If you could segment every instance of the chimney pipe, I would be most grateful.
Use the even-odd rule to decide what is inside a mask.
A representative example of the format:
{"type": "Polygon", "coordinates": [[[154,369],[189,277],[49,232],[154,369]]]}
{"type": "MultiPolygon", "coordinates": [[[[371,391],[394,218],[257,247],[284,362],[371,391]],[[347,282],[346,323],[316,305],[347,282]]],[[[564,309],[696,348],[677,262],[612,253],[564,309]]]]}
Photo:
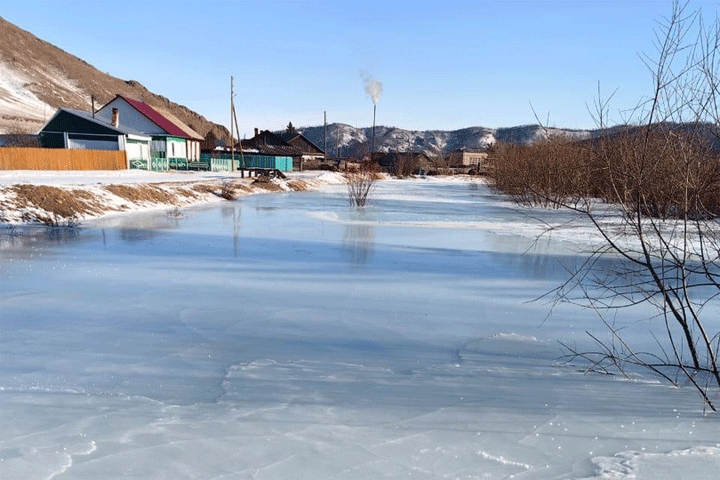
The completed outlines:
{"type": "Polygon", "coordinates": [[[256,138],[259,134],[259,130],[256,126],[256,128],[254,128],[254,133],[256,138]]]}
{"type": "Polygon", "coordinates": [[[112,111],[112,124],[114,127],[118,127],[119,125],[119,111],[117,108],[113,108],[112,111]]]}

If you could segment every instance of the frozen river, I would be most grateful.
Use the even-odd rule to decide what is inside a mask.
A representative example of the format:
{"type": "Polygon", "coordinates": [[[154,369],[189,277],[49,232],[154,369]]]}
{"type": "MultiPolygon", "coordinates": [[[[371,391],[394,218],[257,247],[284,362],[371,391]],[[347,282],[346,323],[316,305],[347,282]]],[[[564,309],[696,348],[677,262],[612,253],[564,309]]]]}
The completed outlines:
{"type": "MultiPolygon", "coordinates": [[[[164,212],[101,220],[76,231],[47,231],[0,237],[0,479],[84,479],[456,479],[716,479],[720,468],[720,430],[717,415],[703,416],[701,400],[689,389],[675,389],[640,376],[632,381],[581,373],[577,365],[563,365],[558,341],[588,344],[586,330],[602,331],[592,312],[564,305],[551,312],[546,301],[531,302],[561,283],[586,246],[587,232],[578,226],[538,238],[543,222],[561,221],[563,212],[545,211],[536,219],[499,198],[483,185],[439,180],[380,182],[370,207],[361,212],[351,209],[341,186],[326,191],[251,196],[220,206],[190,209],[180,217],[164,212]]],[[[636,322],[638,341],[651,343],[643,321],[636,322]]]]}

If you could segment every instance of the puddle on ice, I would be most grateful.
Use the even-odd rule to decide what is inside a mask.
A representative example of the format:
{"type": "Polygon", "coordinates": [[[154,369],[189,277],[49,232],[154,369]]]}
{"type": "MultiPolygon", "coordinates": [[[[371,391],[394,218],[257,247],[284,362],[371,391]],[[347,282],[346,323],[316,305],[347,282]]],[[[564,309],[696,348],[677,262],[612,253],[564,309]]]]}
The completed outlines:
{"type": "MultiPolygon", "coordinates": [[[[695,394],[639,377],[631,381],[587,374],[561,362],[558,341],[587,342],[585,330],[599,328],[590,311],[560,305],[550,316],[547,302],[529,302],[561,283],[592,235],[582,224],[541,239],[542,224],[480,186],[434,180],[380,182],[370,207],[360,213],[350,208],[340,186],[321,192],[248,196],[232,204],[186,210],[182,216],[158,213],[103,219],[76,231],[40,231],[2,236],[0,339],[0,475],[3,479],[192,478],[256,479],[477,478],[677,478],[689,470],[695,479],[715,478],[720,457],[715,416],[704,417],[695,394]]],[[[567,220],[560,211],[534,213],[545,221],[567,220]]],[[[652,342],[642,322],[636,328],[639,341],[652,342]]]]}

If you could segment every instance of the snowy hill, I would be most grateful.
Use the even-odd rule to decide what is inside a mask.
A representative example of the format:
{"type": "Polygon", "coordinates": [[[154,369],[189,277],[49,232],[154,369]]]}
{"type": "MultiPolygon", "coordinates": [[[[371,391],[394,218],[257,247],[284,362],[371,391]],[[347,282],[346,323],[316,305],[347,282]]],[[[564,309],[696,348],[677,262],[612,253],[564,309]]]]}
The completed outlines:
{"type": "Polygon", "coordinates": [[[80,59],[54,46],[19,28],[0,17],[0,96],[0,134],[18,128],[32,132],[36,132],[58,107],[63,107],[91,110],[91,97],[95,96],[97,108],[109,101],[118,93],[142,100],[151,105],[168,111],[204,136],[211,130],[219,138],[225,137],[228,133],[225,127],[212,123],[197,113],[162,96],[149,91],[137,81],[120,79],[102,72],[80,59]]]}
{"type": "MultiPolygon", "coordinates": [[[[588,138],[595,133],[591,130],[577,130],[550,128],[546,129],[538,125],[528,125],[515,127],[493,129],[479,126],[450,131],[431,130],[427,131],[406,130],[394,127],[377,126],[375,132],[375,151],[423,152],[429,155],[461,149],[485,149],[499,141],[513,143],[530,144],[551,135],[563,135],[578,139],[588,138]]],[[[311,141],[321,148],[327,145],[327,153],[331,156],[354,156],[369,148],[372,137],[372,127],[358,128],[339,123],[328,124],[326,136],[322,126],[301,129],[302,133],[311,141]]]]}

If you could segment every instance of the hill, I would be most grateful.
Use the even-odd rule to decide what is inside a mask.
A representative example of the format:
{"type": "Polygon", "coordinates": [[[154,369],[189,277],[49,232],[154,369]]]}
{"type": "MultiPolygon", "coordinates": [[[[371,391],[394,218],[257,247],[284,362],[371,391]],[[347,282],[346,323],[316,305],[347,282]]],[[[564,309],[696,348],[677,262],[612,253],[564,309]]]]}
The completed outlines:
{"type": "Polygon", "coordinates": [[[123,80],[104,73],[80,59],[12,24],[0,17],[0,114],[0,134],[17,128],[35,133],[54,112],[56,108],[65,107],[90,111],[94,96],[97,109],[119,94],[142,100],[152,106],[167,110],[205,137],[211,130],[218,138],[228,137],[229,133],[225,127],[211,122],[202,116],[186,107],[175,103],[161,95],[151,92],[140,83],[133,80],[123,80]]]}

